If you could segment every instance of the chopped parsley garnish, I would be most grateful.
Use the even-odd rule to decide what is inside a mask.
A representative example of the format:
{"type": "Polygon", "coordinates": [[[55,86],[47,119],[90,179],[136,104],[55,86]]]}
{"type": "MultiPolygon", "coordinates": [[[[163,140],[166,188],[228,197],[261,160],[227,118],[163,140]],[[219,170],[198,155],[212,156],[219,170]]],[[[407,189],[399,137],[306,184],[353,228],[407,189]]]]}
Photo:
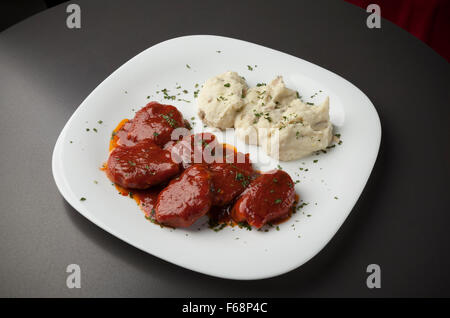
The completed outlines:
{"type": "Polygon", "coordinates": [[[249,231],[253,230],[252,229],[250,225],[245,221],[241,222],[238,223],[239,228],[245,228],[249,231]]]}
{"type": "Polygon", "coordinates": [[[128,161],[129,165],[134,166],[136,166],[136,163],[132,161],[128,161]]]}
{"type": "Polygon", "coordinates": [[[253,68],[249,65],[247,65],[248,69],[248,70],[253,71],[253,68]]]}
{"type": "Polygon", "coordinates": [[[177,99],[176,98],[175,94],[174,96],[173,94],[172,96],[167,93],[170,91],[165,88],[160,91],[163,92],[164,96],[164,99],[173,100],[177,99]]]}
{"type": "Polygon", "coordinates": [[[224,87],[230,87],[231,86],[230,83],[226,83],[225,85],[224,83],[224,87]]]}
{"type": "Polygon", "coordinates": [[[85,197],[81,197],[80,200],[81,201],[85,201],[87,199],[85,197]]]}
{"type": "Polygon", "coordinates": [[[92,129],[94,130],[92,131],[97,132],[97,129],[95,128],[92,129]]]}
{"type": "Polygon", "coordinates": [[[242,186],[245,187],[249,184],[249,181],[242,173],[238,172],[236,174],[235,180],[240,181],[241,181],[242,186]]]}
{"type": "Polygon", "coordinates": [[[102,124],[103,122],[104,121],[100,120],[99,119],[98,124],[102,124]]]}
{"type": "Polygon", "coordinates": [[[266,83],[257,83],[256,87],[257,86],[258,87],[262,86],[266,86],[266,83]]]}
{"type": "Polygon", "coordinates": [[[173,119],[171,114],[167,115],[164,114],[160,116],[165,119],[170,126],[175,128],[175,127],[179,126],[178,125],[177,121],[173,119]]]}
{"type": "Polygon", "coordinates": [[[314,103],[309,102],[305,103],[309,105],[314,105],[314,103]]]}
{"type": "Polygon", "coordinates": [[[282,200],[281,199],[277,199],[273,202],[276,204],[278,204],[282,202],[282,200]]]}
{"type": "Polygon", "coordinates": [[[317,163],[318,162],[317,158],[316,160],[313,160],[313,163],[317,163]]]}
{"type": "Polygon", "coordinates": [[[186,64],[186,66],[189,70],[191,68],[189,64],[186,64]]]}
{"type": "Polygon", "coordinates": [[[155,132],[154,131],[153,136],[157,137],[159,134],[160,133],[155,132]]]}

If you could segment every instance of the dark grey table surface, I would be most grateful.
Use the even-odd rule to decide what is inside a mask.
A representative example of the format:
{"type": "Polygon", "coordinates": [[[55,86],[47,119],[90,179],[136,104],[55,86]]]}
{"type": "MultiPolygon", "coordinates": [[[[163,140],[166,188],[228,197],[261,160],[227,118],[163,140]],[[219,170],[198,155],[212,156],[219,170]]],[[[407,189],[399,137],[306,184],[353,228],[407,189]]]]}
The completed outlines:
{"type": "Polygon", "coordinates": [[[417,39],[383,19],[381,29],[367,29],[366,23],[367,12],[342,1],[167,1],[78,1],[81,7],[82,29],[72,31],[66,27],[66,5],[61,5],[27,19],[0,34],[0,101],[1,113],[0,136],[0,296],[57,296],[68,297],[91,296],[177,296],[181,297],[224,296],[356,296],[450,296],[449,213],[449,188],[448,184],[450,156],[449,127],[449,63],[417,39]],[[175,266],[132,247],[95,226],[68,205],[56,189],[51,172],[51,154],[58,135],[70,116],[87,95],[115,69],[142,50],[167,39],[189,34],[214,34],[243,39],[289,53],[331,70],[352,82],[369,96],[380,115],[383,133],[379,157],[367,186],[348,219],[324,250],[302,267],[279,277],[258,281],[235,281],[213,278],[175,266]],[[366,287],[366,266],[372,263],[380,264],[382,273],[382,289],[371,290],[366,287]],[[81,289],[67,289],[65,267],[72,263],[79,264],[82,272],[81,289]]]}

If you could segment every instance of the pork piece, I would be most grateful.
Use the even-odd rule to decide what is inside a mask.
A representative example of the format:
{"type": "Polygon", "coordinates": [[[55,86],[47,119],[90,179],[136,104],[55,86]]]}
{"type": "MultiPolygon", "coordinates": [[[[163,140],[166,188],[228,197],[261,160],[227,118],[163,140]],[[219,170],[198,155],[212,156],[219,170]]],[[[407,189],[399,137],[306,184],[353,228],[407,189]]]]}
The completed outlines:
{"type": "Polygon", "coordinates": [[[171,135],[174,129],[182,127],[186,127],[182,114],[177,109],[177,108],[171,105],[165,105],[155,102],[151,102],[137,112],[128,130],[128,138],[132,141],[137,142],[148,139],[160,146],[164,146],[171,139],[171,135]]]}
{"type": "Polygon", "coordinates": [[[223,163],[215,162],[208,165],[209,170],[211,171],[213,184],[213,206],[223,206],[230,203],[231,201],[245,190],[250,183],[255,174],[249,158],[249,154],[244,155],[243,153],[235,152],[233,155],[226,157],[223,163]]]}
{"type": "Polygon", "coordinates": [[[241,195],[233,207],[231,214],[234,221],[239,223],[245,221],[250,225],[259,228],[268,222],[281,219],[285,217],[289,216],[290,212],[295,200],[295,193],[294,184],[290,176],[285,172],[281,170],[273,170],[262,174],[250,183],[247,189],[241,195]]]}
{"type": "Polygon", "coordinates": [[[133,146],[118,145],[110,154],[107,163],[107,175],[111,181],[124,188],[139,189],[145,189],[157,184],[164,182],[179,173],[179,165],[173,162],[169,152],[164,150],[149,140],[145,140],[133,146]]]}
{"type": "Polygon", "coordinates": [[[172,159],[177,162],[181,163],[183,168],[186,168],[194,164],[209,163],[214,161],[215,147],[218,144],[215,135],[207,132],[205,133],[199,133],[186,136],[179,141],[171,141],[166,144],[164,148],[170,151],[172,155],[172,159]]]}
{"type": "Polygon", "coordinates": [[[187,227],[191,225],[198,219],[209,211],[212,201],[211,190],[211,176],[205,165],[193,165],[187,169],[178,177],[171,181],[167,187],[159,194],[155,209],[155,216],[158,223],[174,227],[187,227]]]}

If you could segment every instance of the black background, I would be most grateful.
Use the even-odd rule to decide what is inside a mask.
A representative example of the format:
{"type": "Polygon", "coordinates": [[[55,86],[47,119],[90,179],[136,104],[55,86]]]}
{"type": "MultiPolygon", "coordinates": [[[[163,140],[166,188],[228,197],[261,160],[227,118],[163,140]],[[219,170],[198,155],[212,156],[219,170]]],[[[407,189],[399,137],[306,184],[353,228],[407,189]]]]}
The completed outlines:
{"type": "Polygon", "coordinates": [[[38,14],[0,33],[0,102],[2,122],[0,126],[0,213],[0,296],[175,296],[182,297],[339,296],[343,297],[450,296],[449,215],[449,108],[449,65],[444,59],[416,38],[385,20],[381,29],[367,29],[366,23],[367,12],[342,1],[77,1],[82,11],[82,29],[70,31],[65,24],[66,14],[64,4],[38,14]],[[189,34],[215,34],[246,40],[294,55],[333,71],[358,86],[374,103],[382,122],[382,139],[379,157],[367,186],[348,219],[325,249],[304,266],[280,277],[258,281],[235,281],[213,278],[177,267],[138,250],[108,234],[85,219],[67,204],[56,189],[51,172],[51,153],[59,133],[70,116],[87,95],[116,68],[141,51],[166,39],[189,34]],[[372,263],[380,264],[382,272],[382,289],[370,290],[365,286],[366,266],[372,263]],[[82,271],[82,288],[78,290],[67,289],[65,267],[72,263],[80,264],[82,271]]]}

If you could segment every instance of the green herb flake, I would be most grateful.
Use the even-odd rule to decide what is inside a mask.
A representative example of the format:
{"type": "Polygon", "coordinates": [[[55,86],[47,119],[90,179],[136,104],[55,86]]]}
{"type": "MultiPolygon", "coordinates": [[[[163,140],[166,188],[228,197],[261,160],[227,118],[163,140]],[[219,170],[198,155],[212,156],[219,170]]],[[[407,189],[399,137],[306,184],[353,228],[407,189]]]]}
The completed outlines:
{"type": "Polygon", "coordinates": [[[81,201],[86,201],[86,198],[85,197],[81,197],[80,200],[81,201]]]}
{"type": "Polygon", "coordinates": [[[225,85],[224,83],[224,87],[229,87],[232,85],[230,83],[226,83],[225,85]]]}
{"type": "Polygon", "coordinates": [[[248,230],[249,231],[253,230],[252,229],[250,225],[245,221],[241,222],[238,223],[239,228],[244,228],[248,230]]]}
{"type": "Polygon", "coordinates": [[[253,67],[252,67],[249,65],[247,65],[248,70],[253,71],[253,67]]]}
{"type": "Polygon", "coordinates": [[[170,126],[175,128],[176,127],[178,126],[178,122],[172,118],[171,114],[167,115],[163,115],[165,114],[161,115],[162,118],[166,120],[166,121],[170,126]]]}

